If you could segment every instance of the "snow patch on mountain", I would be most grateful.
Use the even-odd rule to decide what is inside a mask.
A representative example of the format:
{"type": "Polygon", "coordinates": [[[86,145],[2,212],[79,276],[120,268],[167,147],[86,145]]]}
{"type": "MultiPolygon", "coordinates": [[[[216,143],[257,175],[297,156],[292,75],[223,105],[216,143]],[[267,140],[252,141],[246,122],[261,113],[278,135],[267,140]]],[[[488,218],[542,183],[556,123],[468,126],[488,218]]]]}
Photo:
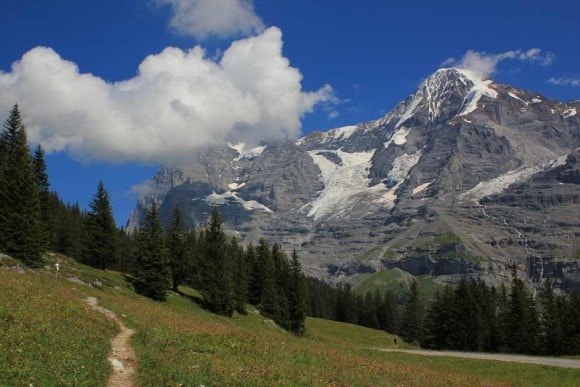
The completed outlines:
{"type": "Polygon", "coordinates": [[[410,155],[404,154],[398,157],[393,161],[393,165],[387,176],[389,180],[396,182],[394,186],[389,188],[382,183],[373,186],[369,186],[371,180],[368,176],[372,157],[375,151],[349,153],[340,149],[332,152],[342,159],[342,165],[336,164],[323,155],[322,150],[314,150],[308,152],[321,171],[321,178],[324,188],[316,199],[307,204],[304,208],[309,208],[308,217],[312,217],[316,220],[331,215],[342,215],[362,201],[366,201],[387,206],[392,206],[397,198],[396,191],[407,178],[411,170],[418,162],[422,154],[422,149],[410,155]]]}
{"type": "Polygon", "coordinates": [[[368,171],[374,151],[350,153],[338,149],[336,153],[342,161],[342,165],[337,164],[320,154],[320,149],[308,152],[321,171],[321,178],[324,188],[316,199],[310,203],[310,210],[307,216],[316,219],[338,211],[347,205],[352,196],[366,189],[369,183],[368,171]]]}
{"type": "Polygon", "coordinates": [[[395,127],[396,129],[400,126],[413,116],[419,105],[422,100],[422,95],[419,94],[421,93],[416,93],[418,94],[415,94],[410,104],[403,113],[400,117],[395,127]]]}
{"type": "Polygon", "coordinates": [[[328,135],[326,140],[327,142],[329,138],[335,139],[339,139],[343,140],[347,139],[356,131],[357,127],[356,125],[351,125],[353,126],[348,126],[332,129],[325,133],[328,135]]]}
{"type": "Polygon", "coordinates": [[[246,158],[251,159],[260,155],[265,150],[266,146],[258,146],[246,151],[245,148],[245,143],[241,142],[242,143],[234,144],[229,144],[230,148],[231,148],[237,151],[239,155],[235,158],[235,161],[238,161],[242,159],[242,158],[246,158]]]}
{"type": "Polygon", "coordinates": [[[423,191],[428,188],[431,184],[433,182],[428,182],[420,185],[413,189],[412,194],[414,195],[419,193],[423,191]]]}
{"type": "Polygon", "coordinates": [[[506,190],[510,185],[528,180],[530,178],[535,174],[542,171],[558,167],[566,164],[566,160],[569,155],[564,155],[547,163],[536,166],[523,166],[505,173],[493,179],[479,183],[471,189],[459,195],[459,199],[469,199],[478,202],[482,197],[500,193],[506,190]]]}
{"type": "Polygon", "coordinates": [[[422,155],[423,150],[419,150],[413,154],[406,154],[399,156],[393,161],[393,165],[387,176],[389,180],[396,182],[396,184],[390,188],[387,187],[381,184],[373,187],[380,196],[372,201],[374,203],[380,203],[388,205],[394,203],[397,198],[396,191],[408,177],[412,168],[418,163],[422,155]]]}
{"type": "Polygon", "coordinates": [[[575,106],[574,108],[566,109],[562,114],[562,115],[564,118],[568,118],[576,115],[577,113],[575,106]]]}
{"type": "Polygon", "coordinates": [[[505,173],[493,179],[479,183],[471,189],[459,195],[459,199],[469,199],[477,202],[483,197],[503,192],[512,184],[524,181],[536,173],[540,171],[540,168],[536,166],[531,167],[529,166],[523,166],[505,173]]]}
{"type": "Polygon", "coordinates": [[[215,191],[208,195],[205,199],[205,201],[213,205],[228,205],[232,202],[235,202],[241,205],[248,210],[261,210],[270,213],[274,213],[271,209],[264,205],[254,200],[247,201],[239,197],[236,193],[231,191],[227,191],[221,194],[217,194],[215,191]]]}
{"type": "Polygon", "coordinates": [[[393,133],[392,135],[387,142],[384,143],[384,145],[385,149],[389,147],[390,144],[394,142],[397,145],[401,145],[406,143],[407,141],[406,137],[409,133],[411,129],[403,126],[393,133]]]}
{"type": "Polygon", "coordinates": [[[483,80],[472,71],[463,69],[458,69],[458,71],[468,79],[473,85],[465,98],[461,109],[457,116],[466,115],[477,109],[479,100],[484,96],[497,99],[498,93],[489,86],[494,82],[491,80],[483,80]]]}
{"type": "Polygon", "coordinates": [[[396,187],[405,180],[410,171],[418,162],[422,155],[422,149],[410,155],[406,154],[397,157],[393,162],[393,168],[389,171],[388,176],[389,180],[397,181],[396,187]]]}
{"type": "Polygon", "coordinates": [[[513,98],[520,101],[526,105],[527,107],[528,103],[528,102],[525,101],[513,93],[512,92],[508,92],[508,95],[513,98]]]}
{"type": "Polygon", "coordinates": [[[230,189],[230,190],[234,191],[239,189],[245,186],[247,184],[245,183],[239,183],[233,182],[235,183],[229,183],[228,186],[230,189]]]}

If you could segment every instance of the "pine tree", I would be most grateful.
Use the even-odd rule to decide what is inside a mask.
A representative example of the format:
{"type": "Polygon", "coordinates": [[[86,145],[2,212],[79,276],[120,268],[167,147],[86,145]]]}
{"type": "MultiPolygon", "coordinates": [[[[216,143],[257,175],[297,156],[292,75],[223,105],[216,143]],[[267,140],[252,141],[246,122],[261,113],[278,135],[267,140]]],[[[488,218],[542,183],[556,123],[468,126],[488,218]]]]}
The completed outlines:
{"type": "Polygon", "coordinates": [[[248,302],[249,270],[245,253],[238,243],[236,238],[232,237],[229,244],[229,253],[233,260],[233,265],[235,268],[234,282],[235,292],[235,310],[241,314],[247,314],[246,305],[248,302]]]}
{"type": "Polygon", "coordinates": [[[108,266],[116,261],[117,255],[117,230],[110,201],[109,195],[105,188],[104,184],[101,179],[98,184],[97,191],[89,205],[90,210],[87,216],[87,246],[85,260],[91,266],[105,270],[108,266]]]}
{"type": "Polygon", "coordinates": [[[302,272],[300,263],[296,252],[294,249],[289,267],[288,286],[288,291],[289,325],[289,330],[290,330],[298,335],[303,335],[305,332],[305,314],[306,290],[304,281],[304,277],[302,272]]]}
{"type": "Polygon", "coordinates": [[[138,231],[136,251],[135,250],[134,266],[132,271],[133,277],[133,282],[136,292],[157,301],[162,301],[166,300],[169,283],[169,271],[164,241],[163,229],[158,216],[157,206],[154,202],[148,212],[144,226],[138,231]]]}
{"type": "Polygon", "coordinates": [[[428,348],[437,349],[449,349],[453,348],[449,340],[457,326],[455,319],[457,315],[454,300],[454,291],[452,287],[448,285],[441,290],[437,289],[426,316],[424,324],[425,329],[422,345],[428,348]]]}
{"type": "Polygon", "coordinates": [[[419,292],[416,280],[411,283],[409,297],[404,310],[401,327],[400,335],[409,343],[419,342],[422,340],[423,310],[419,298],[419,292]]]}
{"type": "Polygon", "coordinates": [[[531,297],[526,290],[524,282],[517,277],[515,265],[512,269],[512,285],[506,321],[507,336],[506,339],[507,348],[510,352],[519,353],[526,353],[530,354],[535,352],[537,348],[537,318],[531,297]]]}
{"type": "Polygon", "coordinates": [[[188,252],[190,255],[190,260],[193,268],[189,274],[189,282],[192,287],[196,289],[202,289],[206,286],[205,273],[207,273],[209,269],[205,261],[205,232],[204,228],[197,231],[191,231],[188,235],[187,241],[188,245],[188,252]]]}
{"type": "Polygon", "coordinates": [[[497,319],[494,323],[497,328],[495,335],[492,340],[494,343],[495,350],[499,352],[507,352],[508,350],[507,343],[508,329],[507,325],[509,309],[509,300],[508,291],[504,283],[502,283],[497,293],[496,304],[496,313],[497,319]]]}
{"type": "Polygon", "coordinates": [[[351,289],[351,284],[344,284],[339,287],[337,295],[336,310],[336,317],[337,321],[354,324],[358,324],[358,315],[357,304],[351,289]]]}
{"type": "Polygon", "coordinates": [[[169,219],[169,224],[167,232],[167,242],[166,242],[169,259],[169,266],[171,271],[172,283],[172,287],[173,291],[178,292],[178,286],[183,283],[187,276],[190,269],[189,266],[185,237],[186,235],[184,219],[178,206],[176,205],[169,219]]]}
{"type": "Polygon", "coordinates": [[[375,310],[375,305],[373,295],[369,290],[362,300],[361,309],[360,307],[359,325],[365,326],[370,328],[377,329],[379,328],[379,325],[375,310]]]}
{"type": "Polygon", "coordinates": [[[580,354],[580,292],[576,290],[567,298],[559,297],[558,301],[561,319],[562,333],[565,338],[562,348],[562,354],[580,354]]]}
{"type": "Polygon", "coordinates": [[[454,293],[453,303],[454,307],[452,320],[453,327],[448,338],[448,343],[451,349],[477,351],[480,341],[478,328],[481,322],[479,307],[473,291],[473,280],[469,284],[462,278],[454,293]]]}
{"type": "Polygon", "coordinates": [[[275,268],[267,241],[262,238],[259,242],[257,250],[257,256],[256,263],[254,266],[254,273],[253,280],[255,280],[255,289],[258,293],[258,304],[263,313],[273,319],[278,319],[279,313],[278,296],[276,290],[275,268]]]}
{"type": "Polygon", "coordinates": [[[556,356],[560,355],[562,350],[564,337],[562,333],[561,318],[558,306],[557,299],[552,286],[551,280],[546,278],[542,286],[539,297],[541,307],[540,314],[540,337],[541,353],[548,355],[556,356]]]}
{"type": "Polygon", "coordinates": [[[39,189],[34,175],[33,162],[27,143],[26,130],[22,123],[19,109],[16,104],[10,112],[10,116],[5,122],[0,142],[2,150],[0,172],[0,248],[13,257],[21,260],[26,264],[32,267],[38,267],[42,265],[42,252],[45,248],[41,232],[40,217],[39,189]]]}
{"type": "Polygon", "coordinates": [[[395,294],[389,290],[384,293],[381,308],[378,314],[379,324],[382,324],[381,329],[385,330],[386,332],[393,333],[398,330],[399,318],[399,311],[396,304],[396,299],[395,294]]]}
{"type": "Polygon", "coordinates": [[[48,175],[46,171],[47,167],[44,157],[44,152],[40,144],[38,145],[33,156],[33,168],[35,180],[39,191],[40,221],[41,234],[43,245],[52,247],[54,239],[54,231],[55,227],[54,216],[50,212],[50,185],[48,175]]]}
{"type": "Polygon", "coordinates": [[[204,260],[206,267],[203,275],[205,276],[204,286],[201,291],[206,307],[214,313],[230,316],[233,314],[236,302],[234,292],[233,267],[231,258],[227,250],[227,240],[222,228],[222,220],[218,212],[217,207],[213,207],[210,223],[206,230],[205,239],[204,260]]]}
{"type": "Polygon", "coordinates": [[[183,279],[183,283],[195,288],[199,288],[198,283],[199,280],[198,275],[198,267],[199,253],[200,249],[198,232],[194,230],[188,230],[185,234],[185,249],[187,265],[187,269],[183,279]]]}
{"type": "Polygon", "coordinates": [[[246,249],[245,255],[245,259],[248,272],[248,302],[251,304],[256,306],[260,304],[262,292],[262,285],[260,277],[260,269],[258,264],[256,251],[255,247],[250,243],[246,249]]]}
{"type": "Polygon", "coordinates": [[[73,257],[80,260],[84,254],[86,241],[86,222],[85,215],[81,211],[78,203],[72,204],[65,204],[60,201],[60,209],[57,213],[55,231],[55,250],[63,254],[73,257]]]}
{"type": "Polygon", "coordinates": [[[274,264],[275,278],[275,284],[278,306],[278,315],[276,321],[278,324],[288,330],[290,325],[289,316],[288,286],[289,270],[288,260],[286,254],[283,252],[278,244],[274,244],[271,251],[272,260],[274,264]]]}

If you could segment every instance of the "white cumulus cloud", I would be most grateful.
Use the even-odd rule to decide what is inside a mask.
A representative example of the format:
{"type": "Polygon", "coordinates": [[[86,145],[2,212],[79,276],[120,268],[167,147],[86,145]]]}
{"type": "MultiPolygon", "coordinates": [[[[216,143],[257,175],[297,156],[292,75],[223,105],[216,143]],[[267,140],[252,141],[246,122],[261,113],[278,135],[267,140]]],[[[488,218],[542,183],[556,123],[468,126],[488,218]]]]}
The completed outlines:
{"type": "Polygon", "coordinates": [[[544,52],[536,47],[528,50],[512,50],[497,54],[468,50],[458,62],[453,58],[448,58],[441,64],[444,66],[452,65],[452,66],[465,69],[470,70],[483,77],[487,77],[493,74],[496,70],[499,63],[506,60],[515,60],[536,63],[545,66],[551,65],[554,59],[554,55],[550,52],[544,52]]]}
{"type": "Polygon", "coordinates": [[[282,33],[277,27],[271,27],[259,35],[233,42],[218,62],[206,57],[203,48],[197,46],[188,51],[170,47],[143,60],[135,77],[124,81],[112,83],[91,74],[81,73],[75,63],[63,59],[54,50],[44,47],[35,47],[13,64],[10,72],[0,73],[0,111],[7,113],[14,103],[19,103],[31,142],[41,144],[48,152],[65,151],[82,160],[100,159],[111,161],[173,162],[186,161],[191,153],[206,146],[228,142],[243,141],[250,146],[264,139],[280,137],[296,137],[300,134],[301,118],[318,104],[332,103],[335,99],[332,88],[326,85],[316,91],[306,92],[301,89],[302,75],[282,54],[282,33]]]}
{"type": "Polygon", "coordinates": [[[170,6],[172,15],[169,24],[172,29],[178,33],[200,39],[204,39],[211,35],[223,38],[240,35],[249,35],[260,32],[265,28],[262,20],[256,14],[251,0],[153,0],[156,4],[170,6]]]}

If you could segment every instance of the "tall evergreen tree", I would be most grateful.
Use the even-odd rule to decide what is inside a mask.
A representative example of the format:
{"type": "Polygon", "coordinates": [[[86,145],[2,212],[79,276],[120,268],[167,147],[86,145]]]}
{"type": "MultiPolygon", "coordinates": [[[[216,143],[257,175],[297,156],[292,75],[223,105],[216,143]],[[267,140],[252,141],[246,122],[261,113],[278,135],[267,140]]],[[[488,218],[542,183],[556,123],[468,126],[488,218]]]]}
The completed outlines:
{"type": "Polygon", "coordinates": [[[543,354],[556,356],[561,354],[564,339],[562,329],[560,311],[558,305],[558,301],[553,289],[550,279],[546,278],[543,282],[539,297],[540,304],[541,308],[540,313],[540,339],[541,351],[543,354]]]}
{"type": "Polygon", "coordinates": [[[336,317],[337,321],[354,324],[358,324],[358,315],[357,304],[353,293],[351,287],[351,285],[347,283],[340,286],[337,293],[336,310],[336,317]]]}
{"type": "Polygon", "coordinates": [[[288,299],[289,317],[289,330],[299,335],[303,335],[305,332],[305,314],[306,290],[304,281],[304,277],[302,272],[300,263],[296,252],[294,249],[289,267],[288,286],[288,291],[287,295],[288,299]]]}
{"type": "Polygon", "coordinates": [[[452,320],[453,326],[448,338],[448,342],[450,349],[475,351],[479,349],[479,336],[478,327],[480,323],[480,317],[479,306],[474,294],[472,282],[468,283],[462,278],[454,293],[453,303],[454,307],[452,320]]]}
{"type": "Polygon", "coordinates": [[[413,280],[410,287],[409,297],[405,306],[401,327],[400,335],[409,343],[418,342],[422,341],[423,311],[419,296],[419,292],[416,280],[413,280]]]}
{"type": "Polygon", "coordinates": [[[213,312],[227,316],[231,316],[234,312],[235,302],[233,272],[233,267],[231,258],[227,250],[227,240],[222,228],[222,220],[218,212],[217,207],[213,207],[210,222],[206,230],[205,238],[204,261],[206,265],[206,269],[204,273],[206,280],[204,285],[201,291],[206,307],[213,312]]]}
{"type": "Polygon", "coordinates": [[[565,338],[562,350],[563,354],[580,354],[580,291],[575,290],[568,298],[559,297],[558,301],[561,319],[562,333],[565,338]]]}
{"type": "Polygon", "coordinates": [[[497,329],[493,338],[494,346],[495,350],[501,352],[508,352],[507,342],[508,330],[507,324],[509,311],[509,297],[507,288],[503,282],[497,291],[496,306],[496,319],[494,323],[497,329]]]}
{"type": "Polygon", "coordinates": [[[537,348],[537,318],[535,308],[533,305],[533,301],[527,290],[523,281],[517,277],[515,265],[512,269],[512,284],[508,310],[506,318],[506,323],[507,335],[506,340],[507,348],[510,352],[521,353],[534,353],[537,348]]]}
{"type": "Polygon", "coordinates": [[[246,256],[243,250],[239,245],[236,238],[232,236],[228,247],[230,255],[233,261],[233,266],[235,269],[234,281],[235,297],[235,310],[241,314],[247,314],[246,305],[248,302],[249,271],[246,256]]]}
{"type": "Polygon", "coordinates": [[[245,258],[248,271],[248,302],[253,305],[259,305],[261,300],[262,290],[262,282],[260,276],[261,271],[259,265],[256,251],[255,247],[250,243],[246,250],[245,258]]]}
{"type": "Polygon", "coordinates": [[[457,315],[454,302],[454,292],[452,287],[448,285],[441,290],[437,289],[426,316],[424,324],[424,336],[421,344],[425,347],[435,349],[450,349],[453,345],[448,341],[457,325],[455,319],[457,315]]]}
{"type": "Polygon", "coordinates": [[[86,235],[85,234],[86,223],[85,215],[81,211],[78,203],[72,204],[65,204],[60,201],[60,209],[57,213],[54,247],[56,251],[80,260],[85,250],[86,235]]]}
{"type": "Polygon", "coordinates": [[[117,230],[110,201],[109,195],[102,180],[98,184],[97,191],[89,205],[90,210],[87,215],[87,240],[85,261],[91,266],[105,270],[108,266],[116,261],[117,255],[117,230]]]}
{"type": "Polygon", "coordinates": [[[257,255],[253,278],[256,282],[254,288],[258,293],[258,305],[264,314],[274,319],[277,319],[279,315],[278,297],[276,289],[276,285],[275,268],[267,241],[262,238],[259,242],[257,250],[257,255]]]}
{"type": "Polygon", "coordinates": [[[178,206],[176,205],[169,219],[166,242],[169,259],[169,266],[171,271],[172,283],[172,287],[173,291],[178,292],[178,286],[184,282],[190,270],[188,260],[188,255],[186,249],[186,240],[185,242],[186,233],[184,219],[178,206]]]}
{"type": "Polygon", "coordinates": [[[276,322],[284,328],[289,329],[290,324],[289,317],[289,312],[288,289],[289,285],[288,281],[289,275],[289,270],[288,260],[286,255],[278,244],[274,244],[271,251],[272,260],[274,264],[275,278],[275,285],[277,297],[278,309],[278,314],[276,322]]]}
{"type": "Polygon", "coordinates": [[[162,301],[166,300],[169,283],[169,271],[165,246],[164,241],[163,229],[158,216],[157,206],[154,202],[148,212],[144,226],[138,231],[137,242],[132,273],[135,290],[138,293],[158,301],[162,301]]]}
{"type": "Polygon", "coordinates": [[[27,134],[21,118],[19,109],[16,104],[11,110],[9,118],[5,122],[0,142],[2,150],[0,173],[0,249],[17,259],[32,267],[38,267],[42,265],[42,252],[45,247],[41,231],[40,218],[39,188],[36,182],[33,166],[33,161],[27,143],[27,134]]]}
{"type": "Polygon", "coordinates": [[[35,180],[38,187],[39,193],[40,221],[41,237],[45,246],[53,247],[55,227],[54,213],[51,213],[50,185],[48,175],[46,171],[47,167],[44,157],[44,152],[40,144],[38,145],[33,156],[33,168],[35,180]]]}
{"type": "Polygon", "coordinates": [[[379,324],[378,322],[373,294],[369,290],[362,299],[362,304],[360,305],[359,324],[360,325],[375,329],[379,329],[379,324]]]}
{"type": "Polygon", "coordinates": [[[394,293],[390,289],[383,294],[381,307],[377,313],[377,317],[379,321],[380,328],[387,332],[392,333],[396,332],[398,328],[399,318],[399,313],[398,308],[396,304],[396,298],[394,293]]]}

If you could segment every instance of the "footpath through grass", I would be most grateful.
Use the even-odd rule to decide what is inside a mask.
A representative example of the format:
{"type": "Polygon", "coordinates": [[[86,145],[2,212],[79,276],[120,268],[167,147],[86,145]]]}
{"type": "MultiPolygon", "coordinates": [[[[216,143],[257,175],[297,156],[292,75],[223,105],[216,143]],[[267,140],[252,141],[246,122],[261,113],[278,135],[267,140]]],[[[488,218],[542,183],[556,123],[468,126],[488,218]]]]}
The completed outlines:
{"type": "MultiPolygon", "coordinates": [[[[137,382],[141,386],[292,385],[542,385],[573,386],[580,380],[580,371],[540,366],[465,359],[437,358],[373,351],[368,347],[393,347],[395,336],[379,331],[356,326],[317,319],[307,319],[307,336],[299,338],[285,332],[252,310],[245,316],[237,315],[230,319],[213,315],[202,309],[187,296],[171,293],[166,303],[158,303],[138,296],[131,291],[119,273],[103,272],[85,267],[71,260],[65,260],[60,281],[55,281],[54,273],[43,272],[22,274],[0,271],[0,346],[0,385],[104,385],[111,371],[106,359],[110,340],[117,328],[103,316],[94,312],[82,302],[88,296],[97,297],[100,305],[113,311],[130,327],[136,330],[132,343],[138,357],[137,382]],[[86,283],[96,284],[94,289],[65,279],[72,275],[86,283]]],[[[181,288],[184,293],[195,295],[193,289],[181,288]]],[[[410,347],[398,339],[398,347],[410,347]]]]}

